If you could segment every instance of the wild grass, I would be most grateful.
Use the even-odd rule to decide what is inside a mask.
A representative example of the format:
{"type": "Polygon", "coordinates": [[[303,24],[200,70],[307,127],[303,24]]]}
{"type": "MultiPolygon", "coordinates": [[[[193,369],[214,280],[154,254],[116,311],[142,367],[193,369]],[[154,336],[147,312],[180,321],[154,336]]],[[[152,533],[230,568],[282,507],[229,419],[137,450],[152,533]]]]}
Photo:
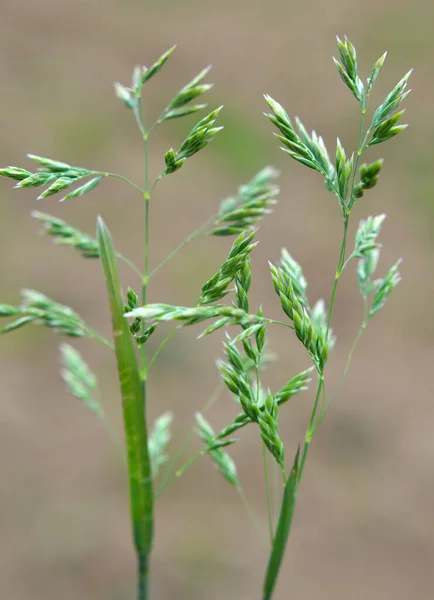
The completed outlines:
{"type": "MultiPolygon", "coordinates": [[[[221,107],[216,108],[197,121],[177,148],[169,148],[164,156],[164,167],[154,179],[149,174],[150,140],[161,123],[205,111],[203,98],[213,85],[207,82],[210,67],[205,68],[175,94],[154,123],[148,125],[142,90],[161,70],[175,49],[171,48],[149,67],[134,67],[131,85],[115,84],[115,93],[135,119],[143,143],[144,183],[139,185],[120,174],[93,170],[30,154],[34,169],[9,166],[0,170],[0,174],[16,181],[15,188],[41,188],[38,199],[59,195],[62,201],[75,201],[109,178],[116,178],[131,186],[143,199],[145,252],[141,268],[116,250],[106,223],[98,216],[95,236],[82,232],[58,218],[35,210],[32,214],[55,243],[75,248],[82,257],[100,262],[104,274],[112,321],[113,339],[109,342],[92,329],[75,311],[33,290],[23,290],[18,305],[0,304],[0,316],[6,319],[1,335],[30,324],[48,327],[67,338],[86,337],[104,344],[116,357],[123,413],[133,543],[137,554],[137,600],[149,599],[149,562],[154,540],[154,506],[163,491],[201,456],[207,454],[221,475],[238,492],[250,513],[237,468],[229,453],[231,445],[239,441],[232,435],[245,426],[255,427],[263,449],[269,532],[269,562],[265,570],[263,590],[257,594],[264,600],[272,598],[288,540],[299,489],[312,442],[336,392],[327,395],[325,386],[328,357],[336,342],[332,329],[333,310],[340,279],[347,267],[354,264],[364,309],[358,334],[350,350],[342,379],[347,373],[357,341],[400,280],[398,260],[380,277],[376,272],[381,246],[378,239],[385,217],[384,213],[361,220],[352,246],[348,239],[348,227],[354,205],[378,183],[384,161],[360,162],[366,149],[387,141],[404,130],[401,105],[408,93],[409,72],[401,79],[368,119],[368,107],[373,86],[384,64],[386,53],[375,63],[366,82],[359,77],[356,50],[349,40],[337,40],[340,61],[333,59],[339,75],[360,107],[359,135],[356,150],[347,153],[338,137],[335,151],[329,153],[320,135],[308,131],[298,117],[292,121],[285,109],[269,95],[264,95],[269,111],[266,115],[285,154],[318,174],[324,179],[325,193],[332,197],[342,224],[342,240],[329,301],[309,302],[304,272],[288,249],[283,249],[280,257],[270,262],[270,282],[279,298],[283,314],[280,321],[267,317],[262,307],[251,307],[249,296],[252,276],[250,267],[262,218],[269,217],[279,194],[276,168],[264,167],[228,199],[223,200],[212,216],[150,272],[150,207],[155,187],[171,177],[220,133],[221,107]],[[193,429],[203,442],[203,450],[180,467],[178,454],[166,465],[172,415],[164,412],[151,427],[147,420],[149,402],[147,383],[156,357],[181,327],[200,325],[199,338],[225,328],[224,357],[216,362],[222,382],[209,401],[214,403],[224,388],[239,406],[239,414],[218,432],[208,422],[199,406],[192,419],[193,429]],[[190,242],[208,235],[234,239],[219,269],[197,290],[192,290],[190,306],[146,302],[153,276],[190,242]],[[307,366],[279,389],[262,389],[261,374],[271,356],[266,343],[269,327],[283,327],[296,336],[306,352],[307,366]],[[316,389],[310,418],[297,450],[279,435],[280,412],[292,397],[306,390],[314,376],[316,389]],[[267,453],[271,456],[280,478],[278,519],[274,519],[267,453]],[[174,321],[174,326],[151,357],[148,353],[148,340],[164,321],[174,321]],[[118,275],[118,261],[124,261],[141,284],[123,289],[118,275]]],[[[99,396],[96,376],[72,345],[61,343],[62,375],[70,392],[102,419],[106,419],[103,401],[99,396]]]]}

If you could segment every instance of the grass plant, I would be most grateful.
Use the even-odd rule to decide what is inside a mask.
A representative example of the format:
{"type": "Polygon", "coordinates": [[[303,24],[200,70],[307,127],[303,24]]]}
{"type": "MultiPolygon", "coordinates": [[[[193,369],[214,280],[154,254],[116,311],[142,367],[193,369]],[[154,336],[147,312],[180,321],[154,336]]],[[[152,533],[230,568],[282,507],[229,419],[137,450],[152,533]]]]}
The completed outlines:
{"type": "MultiPolygon", "coordinates": [[[[82,232],[58,218],[39,211],[31,213],[55,243],[72,247],[85,259],[99,260],[104,274],[112,321],[113,340],[105,340],[73,310],[33,290],[24,289],[17,305],[0,304],[0,316],[5,320],[0,335],[31,324],[48,327],[67,338],[86,337],[104,344],[116,357],[123,413],[133,543],[137,556],[137,600],[149,599],[149,567],[154,537],[154,506],[162,492],[199,458],[207,454],[225,480],[239,493],[249,510],[234,460],[230,457],[230,446],[238,441],[233,435],[246,425],[257,429],[259,443],[263,446],[269,522],[269,560],[260,597],[264,600],[272,599],[291,528],[297,497],[312,442],[335,393],[326,394],[325,382],[328,358],[336,342],[332,329],[332,319],[339,282],[346,268],[355,263],[358,286],[364,306],[360,329],[350,352],[343,376],[347,373],[355,344],[400,280],[398,259],[383,276],[376,273],[381,246],[378,239],[385,217],[384,213],[361,220],[352,246],[348,239],[348,227],[354,206],[378,182],[384,161],[360,162],[367,148],[387,141],[405,129],[401,121],[410,71],[401,79],[368,119],[368,106],[374,84],[384,64],[386,53],[377,60],[366,82],[359,77],[356,50],[349,40],[336,38],[340,60],[333,59],[339,74],[361,109],[359,135],[355,152],[347,152],[338,138],[335,151],[329,153],[321,136],[307,130],[298,117],[292,120],[282,105],[266,94],[267,117],[285,154],[323,177],[326,193],[333,197],[342,226],[342,240],[329,301],[319,300],[311,305],[303,270],[287,248],[270,265],[270,282],[279,298],[283,314],[280,321],[267,317],[262,307],[250,307],[249,294],[251,283],[251,259],[256,246],[260,221],[271,213],[279,192],[276,168],[265,167],[220,204],[215,213],[150,272],[150,208],[156,187],[175,174],[222,131],[220,106],[199,119],[176,148],[167,149],[159,175],[149,175],[150,139],[163,122],[195,115],[206,108],[203,98],[213,85],[207,82],[210,67],[206,67],[176,93],[151,125],[143,103],[143,90],[163,68],[175,49],[171,47],[150,67],[134,67],[131,85],[115,84],[115,93],[135,119],[143,145],[144,165],[143,184],[138,184],[119,174],[97,171],[30,154],[34,169],[11,166],[0,169],[0,174],[16,181],[15,188],[40,188],[38,200],[57,195],[61,201],[76,201],[109,178],[116,178],[131,186],[143,199],[145,252],[142,265],[136,265],[116,249],[109,230],[101,216],[97,220],[95,237],[82,232]],[[211,397],[214,403],[224,390],[232,395],[240,413],[218,432],[208,421],[200,407],[192,417],[193,429],[203,442],[203,450],[179,466],[179,453],[167,463],[172,414],[165,412],[151,426],[146,418],[150,401],[146,389],[152,366],[162,349],[181,327],[199,326],[199,337],[225,329],[224,356],[216,362],[222,382],[211,397]],[[233,239],[220,268],[192,295],[190,306],[146,301],[153,276],[190,242],[206,235],[233,239]],[[261,374],[271,356],[266,343],[269,327],[283,327],[296,336],[306,352],[307,366],[279,389],[262,389],[261,374]],[[313,378],[316,391],[304,438],[299,444],[282,439],[279,429],[280,414],[292,398],[307,389],[313,378]],[[174,327],[150,357],[147,340],[159,333],[160,322],[174,321],[174,327]],[[125,289],[121,286],[117,262],[124,260],[139,283],[125,289]],[[279,477],[278,496],[274,498],[268,466],[268,454],[279,477]],[[278,516],[273,514],[273,503],[279,502],[278,516]]],[[[61,342],[62,375],[70,392],[100,418],[105,419],[103,403],[99,396],[96,376],[71,344],[61,342]]]]}

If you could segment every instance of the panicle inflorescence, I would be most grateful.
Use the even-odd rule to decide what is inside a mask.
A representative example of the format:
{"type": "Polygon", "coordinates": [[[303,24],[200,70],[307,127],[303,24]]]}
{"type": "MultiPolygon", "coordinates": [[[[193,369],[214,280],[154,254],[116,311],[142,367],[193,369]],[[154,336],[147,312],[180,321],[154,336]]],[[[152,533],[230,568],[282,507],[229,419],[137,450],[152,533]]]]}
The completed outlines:
{"type": "Polygon", "coordinates": [[[258,420],[258,424],[261,437],[266,446],[284,471],[285,468],[285,456],[283,443],[278,432],[278,405],[277,401],[269,389],[266,395],[265,401],[259,413],[258,420]]]}
{"type": "Polygon", "coordinates": [[[401,104],[408,95],[411,90],[406,90],[412,70],[410,70],[397,84],[387,96],[383,103],[378,107],[374,113],[369,129],[371,136],[365,147],[371,146],[388,140],[395,136],[406,128],[408,124],[400,125],[397,124],[404,113],[404,109],[398,112],[391,116],[391,115],[401,104]]]}
{"type": "MultiPolygon", "coordinates": [[[[145,343],[156,329],[159,323],[154,323],[145,329],[143,327],[143,317],[136,317],[130,326],[130,330],[134,337],[139,347],[145,343]]],[[[137,293],[132,288],[128,287],[127,294],[127,304],[124,305],[124,313],[127,314],[136,309],[139,305],[139,299],[137,293]]]]}
{"type": "Polygon", "coordinates": [[[399,259],[389,270],[385,277],[377,281],[377,288],[374,295],[368,317],[371,319],[384,305],[393,288],[396,287],[401,280],[399,268],[402,259],[399,259]]]}
{"type": "MultiPolygon", "coordinates": [[[[410,91],[406,89],[411,70],[398,83],[375,112],[370,125],[358,150],[356,160],[353,152],[348,159],[339,138],[337,142],[335,165],[331,163],[327,150],[322,139],[313,132],[309,135],[300,121],[296,118],[297,132],[284,108],[270,96],[264,95],[272,113],[266,115],[280,131],[280,135],[276,134],[278,138],[284,145],[283,150],[297,161],[321,173],[325,178],[326,188],[337,196],[344,216],[353,205],[356,199],[363,195],[363,191],[372,188],[376,184],[382,165],[382,160],[360,166],[360,182],[352,185],[354,171],[357,167],[361,153],[370,146],[386,141],[400,132],[408,126],[397,124],[404,111],[392,114],[398,108],[410,91]]],[[[369,96],[373,85],[385,61],[386,53],[376,62],[367,81],[367,89],[358,75],[357,58],[355,48],[346,37],[342,40],[337,36],[337,42],[341,63],[334,58],[335,65],[342,79],[361,105],[363,119],[366,114],[369,96]]]]}
{"type": "Polygon", "coordinates": [[[312,323],[309,313],[306,307],[300,300],[299,295],[295,292],[292,278],[285,270],[270,263],[270,269],[275,290],[280,299],[282,308],[285,313],[294,324],[294,329],[298,338],[302,343],[310,355],[319,372],[322,373],[328,357],[328,343],[325,338],[325,332],[318,332],[312,323]]]}
{"type": "Polygon", "coordinates": [[[227,289],[231,283],[235,280],[238,274],[243,268],[250,253],[258,243],[252,242],[256,232],[254,231],[248,234],[242,232],[236,239],[233,244],[228,257],[214,276],[206,282],[202,288],[200,297],[197,304],[202,305],[211,303],[221,299],[228,293],[227,289]]]}
{"type": "Polygon", "coordinates": [[[207,452],[215,464],[218,470],[228,482],[238,488],[240,486],[235,463],[226,451],[223,450],[223,447],[232,444],[235,440],[228,440],[222,441],[217,439],[214,431],[209,423],[200,412],[196,412],[195,416],[198,434],[205,443],[207,448],[207,452]]]}
{"type": "Polygon", "coordinates": [[[327,332],[327,343],[329,352],[334,348],[336,340],[335,336],[333,334],[333,330],[328,324],[328,316],[324,299],[318,299],[311,309],[310,308],[309,313],[312,325],[318,336],[325,338],[327,332]]]}
{"type": "Polygon", "coordinates": [[[32,211],[31,216],[42,222],[44,226],[44,231],[49,235],[53,237],[55,242],[59,244],[72,246],[81,252],[82,256],[86,258],[98,258],[99,254],[98,245],[96,239],[88,235],[69,225],[59,218],[37,211],[32,211]]]}
{"type": "MultiPolygon", "coordinates": [[[[251,383],[244,361],[235,345],[236,339],[232,340],[228,337],[227,341],[224,345],[227,362],[218,361],[217,365],[223,380],[228,389],[237,397],[244,413],[240,415],[227,427],[218,434],[219,439],[223,438],[251,422],[257,423],[263,441],[280,466],[284,469],[284,454],[283,445],[278,432],[278,398],[268,392],[263,403],[259,391],[255,390],[251,383]]],[[[292,395],[300,391],[302,386],[299,379],[298,385],[287,391],[286,395],[282,396],[280,403],[284,402],[292,395]]]]}
{"type": "MultiPolygon", "coordinates": [[[[128,287],[127,292],[127,296],[126,298],[127,302],[124,306],[124,313],[128,313],[133,310],[137,308],[139,304],[139,299],[137,294],[132,288],[128,287]]],[[[139,317],[136,317],[130,326],[130,330],[133,335],[136,335],[141,329],[141,324],[143,319],[139,317]]]]}
{"type": "Polygon", "coordinates": [[[291,255],[286,248],[282,248],[280,263],[279,265],[281,270],[290,278],[294,291],[300,302],[306,309],[310,306],[307,298],[307,282],[304,276],[302,268],[296,260],[291,255]]]}
{"type": "Polygon", "coordinates": [[[218,305],[187,307],[175,306],[166,304],[156,303],[137,308],[125,314],[126,317],[141,318],[145,320],[151,319],[157,322],[162,321],[169,321],[173,320],[182,322],[185,325],[191,325],[215,318],[221,318],[200,335],[207,335],[220,328],[226,325],[252,325],[266,322],[265,319],[256,315],[249,314],[242,310],[232,306],[218,305]]]}
{"type": "Polygon", "coordinates": [[[353,255],[359,259],[357,268],[358,286],[362,296],[366,299],[369,294],[373,293],[373,299],[367,317],[369,320],[383,307],[392,289],[400,282],[399,265],[402,260],[399,260],[393,265],[384,278],[372,280],[372,277],[376,270],[378,263],[381,245],[376,241],[379,234],[386,215],[382,214],[374,217],[369,217],[365,220],[361,220],[356,234],[353,255]]]}
{"type": "Polygon", "coordinates": [[[343,81],[353,94],[363,108],[365,106],[366,96],[363,82],[358,75],[356,50],[346,36],[343,42],[337,35],[337,43],[342,64],[333,57],[333,60],[338,71],[343,81]]]}
{"type": "Polygon", "coordinates": [[[349,159],[347,159],[345,151],[338,137],[337,139],[336,158],[335,162],[336,170],[336,186],[338,190],[340,198],[344,204],[350,190],[350,184],[353,171],[354,161],[354,155],[353,153],[349,159]]]}
{"type": "MultiPolygon", "coordinates": [[[[143,189],[122,175],[85,169],[29,153],[28,157],[37,164],[36,173],[13,165],[0,170],[0,175],[13,179],[17,188],[44,188],[38,199],[66,193],[62,200],[79,197],[94,189],[107,176],[129,183],[140,194],[145,206],[145,258],[143,271],[114,249],[111,234],[99,216],[96,240],[54,216],[37,211],[32,213],[56,243],[75,247],[85,258],[100,258],[107,286],[112,321],[114,346],[87,326],[73,310],[33,290],[23,290],[21,305],[0,304],[0,316],[9,320],[0,335],[34,322],[52,328],[69,337],[93,337],[115,351],[122,401],[134,542],[139,559],[138,595],[144,598],[149,580],[144,571],[153,545],[154,503],[157,496],[152,482],[167,459],[172,414],[163,413],[148,432],[146,403],[148,374],[160,351],[177,327],[162,341],[149,361],[144,346],[161,322],[174,320],[185,326],[210,321],[200,337],[234,324],[239,333],[224,342],[225,359],[216,361],[220,376],[241,410],[231,423],[216,433],[201,413],[195,414],[196,430],[206,447],[176,473],[176,477],[203,454],[208,453],[222,475],[233,485],[245,501],[234,462],[224,449],[236,441],[227,437],[254,422],[264,445],[281,468],[284,488],[280,513],[275,527],[269,488],[267,495],[271,550],[262,596],[264,600],[271,600],[291,526],[296,498],[311,441],[330,404],[325,393],[325,366],[335,342],[331,326],[338,282],[351,258],[358,259],[357,276],[364,307],[363,321],[349,355],[343,376],[347,373],[354,347],[370,319],[382,308],[393,288],[400,282],[399,259],[382,278],[374,279],[381,247],[377,240],[386,215],[382,214],[360,221],[353,250],[347,258],[349,220],[354,203],[377,184],[384,160],[362,163],[361,157],[365,149],[391,139],[408,126],[401,124],[403,99],[407,98],[410,70],[396,85],[374,112],[369,125],[365,122],[371,90],[386,60],[386,53],[376,61],[365,84],[359,76],[356,50],[348,38],[337,39],[340,61],[333,59],[342,80],[360,104],[359,140],[354,152],[346,152],[339,138],[331,156],[322,137],[314,131],[309,133],[299,118],[291,119],[285,109],[269,95],[264,95],[271,113],[265,115],[277,128],[282,150],[296,161],[318,172],[324,179],[325,187],[337,197],[343,224],[343,236],[328,309],[321,298],[311,308],[307,294],[307,282],[300,264],[283,248],[278,266],[270,263],[272,282],[290,324],[265,318],[261,306],[254,313],[249,298],[252,278],[250,254],[255,246],[256,225],[271,211],[279,192],[276,169],[267,166],[222,203],[216,213],[149,272],[149,210],[152,191],[164,177],[179,170],[186,160],[208,145],[222,128],[215,125],[222,107],[217,108],[196,123],[177,150],[170,148],[164,155],[165,168],[153,183],[149,180],[148,140],[157,125],[201,111],[208,105],[199,102],[214,84],[205,82],[211,67],[204,68],[178,91],[151,126],[143,102],[143,88],[163,67],[176,47],[169,48],[149,67],[135,66],[130,86],[114,83],[116,96],[132,111],[142,138],[145,164],[145,183],[143,189]],[[191,307],[146,303],[149,280],[188,242],[203,235],[237,236],[224,263],[202,287],[198,301],[191,307]],[[275,393],[261,385],[261,370],[271,358],[265,343],[269,325],[276,324],[293,329],[315,365],[294,376],[275,393]],[[279,412],[283,404],[308,387],[314,368],[317,372],[318,385],[301,455],[298,449],[289,477],[285,467],[285,448],[279,433],[279,412]],[[123,297],[116,260],[121,258],[139,276],[144,306],[139,306],[139,296],[130,286],[123,297]],[[233,291],[232,305],[218,303],[233,291]],[[136,354],[135,342],[142,350],[136,354]]],[[[70,392],[101,417],[105,417],[98,395],[96,378],[79,353],[68,344],[61,344],[62,376],[70,392]]],[[[269,483],[265,459],[267,489],[269,483]]]]}
{"type": "Polygon", "coordinates": [[[383,166],[383,158],[369,164],[364,163],[360,165],[359,172],[360,182],[354,186],[354,190],[353,192],[354,198],[358,198],[362,197],[365,190],[373,188],[377,184],[379,175],[381,170],[383,166]]]}
{"type": "MultiPolygon", "coordinates": [[[[274,395],[276,401],[279,406],[287,402],[291,398],[299,393],[308,389],[308,383],[311,381],[310,376],[314,367],[310,367],[310,368],[298,374],[282,387],[281,390],[274,395]]],[[[221,430],[217,436],[218,440],[230,435],[239,429],[249,424],[255,422],[255,420],[250,418],[244,411],[236,417],[231,424],[221,430]]],[[[259,403],[259,409],[263,411],[263,403],[259,403]]],[[[217,366],[221,366],[219,362],[217,366]]],[[[234,343],[235,339],[231,341],[234,343]]],[[[247,371],[246,366],[245,369],[247,371]]],[[[237,396],[236,391],[235,394],[237,396]]]]}
{"type": "Polygon", "coordinates": [[[335,170],[328,153],[322,137],[317,135],[314,130],[310,136],[299,118],[295,118],[298,134],[295,130],[287,113],[281,105],[268,95],[264,95],[265,99],[273,114],[264,115],[280,130],[281,135],[275,134],[279,141],[283,143],[285,147],[280,148],[297,161],[318,172],[324,176],[329,190],[334,186],[335,178],[335,170]]]}
{"type": "Polygon", "coordinates": [[[365,220],[361,220],[356,234],[353,255],[359,259],[357,268],[358,286],[364,298],[371,292],[375,290],[377,284],[371,281],[371,278],[377,268],[381,245],[377,242],[377,238],[380,232],[382,224],[386,217],[385,213],[374,217],[369,217],[365,220]]]}
{"type": "Polygon", "coordinates": [[[138,99],[142,92],[143,87],[152,77],[158,73],[175,49],[177,47],[174,45],[166,51],[155,61],[150,68],[143,66],[136,66],[133,71],[131,87],[127,87],[117,82],[114,83],[115,95],[121,100],[122,100],[127,108],[132,109],[137,108],[138,99]]]}
{"type": "Polygon", "coordinates": [[[170,429],[173,419],[173,414],[168,411],[157,418],[149,435],[148,443],[148,447],[150,458],[153,477],[157,475],[160,469],[167,461],[166,450],[171,438],[170,429]]]}
{"type": "Polygon", "coordinates": [[[262,217],[272,212],[271,207],[277,202],[276,198],[279,193],[279,187],[274,183],[280,173],[275,168],[271,167],[265,167],[260,171],[247,183],[239,187],[237,195],[226,199],[222,201],[213,227],[212,234],[217,236],[221,236],[238,234],[245,230],[248,230],[258,224],[262,217]]]}
{"type": "Polygon", "coordinates": [[[62,343],[60,347],[62,366],[61,371],[61,375],[67,386],[70,393],[81,400],[93,412],[103,418],[104,412],[98,397],[97,390],[97,381],[94,374],[77,350],[67,343],[62,343]]]}
{"type": "MultiPolygon", "coordinates": [[[[265,344],[266,330],[268,326],[259,323],[251,326],[243,325],[243,331],[232,341],[235,343],[242,341],[245,353],[248,358],[253,361],[256,366],[259,365],[261,357],[265,344]],[[252,343],[249,338],[255,336],[256,350],[253,347],[252,343]]],[[[251,277],[250,258],[247,257],[242,269],[237,273],[236,280],[235,293],[237,306],[247,312],[249,311],[249,303],[248,294],[251,283],[251,277]]],[[[263,317],[261,307],[257,313],[258,317],[263,317]]]]}
{"type": "Polygon", "coordinates": [[[246,415],[253,421],[257,421],[257,414],[259,409],[256,403],[255,396],[245,364],[238,350],[232,340],[228,337],[228,341],[224,344],[225,352],[228,362],[221,361],[217,361],[217,365],[223,380],[225,384],[231,392],[237,396],[246,415]]]}
{"type": "MultiPolygon", "coordinates": [[[[196,112],[206,107],[206,104],[196,104],[190,105],[191,101],[196,99],[211,89],[213,84],[203,82],[211,67],[209,66],[205,68],[189,82],[178,91],[176,95],[162,113],[156,122],[153,127],[167,120],[182,117],[196,112]]],[[[172,46],[158,58],[149,69],[145,66],[136,66],[133,71],[131,87],[127,87],[117,82],[114,84],[116,96],[123,101],[127,108],[137,110],[144,85],[160,71],[177,46],[172,46]]]]}
{"type": "Polygon", "coordinates": [[[203,83],[204,78],[206,77],[212,66],[207,66],[187,84],[181,88],[174,98],[164,110],[157,122],[162,122],[165,120],[182,117],[196,112],[206,107],[208,104],[197,104],[189,105],[190,102],[207,92],[213,87],[213,83],[203,83]]]}
{"type": "Polygon", "coordinates": [[[385,213],[374,217],[369,216],[366,220],[364,219],[361,220],[355,238],[355,243],[354,256],[361,259],[366,258],[373,250],[377,250],[380,246],[376,239],[381,231],[381,227],[386,217],[385,213]]]}
{"type": "Polygon", "coordinates": [[[210,143],[218,132],[222,130],[223,126],[215,127],[215,122],[222,108],[223,107],[219,107],[203,118],[195,125],[177,151],[172,148],[165,154],[165,159],[166,167],[162,176],[173,173],[181,168],[185,161],[210,143]]]}
{"type": "MultiPolygon", "coordinates": [[[[80,167],[75,167],[66,163],[39,156],[28,154],[28,156],[39,165],[38,171],[34,173],[28,171],[20,168],[10,166],[0,170],[0,175],[17,180],[16,188],[40,187],[47,186],[45,191],[40,194],[37,199],[42,199],[63,191],[80,181],[96,173],[80,167]]],[[[82,196],[96,187],[103,178],[103,175],[99,175],[81,185],[59,200],[63,201],[82,196]]]]}
{"type": "Polygon", "coordinates": [[[0,305],[0,316],[18,316],[16,320],[9,323],[0,330],[0,334],[9,332],[17,329],[29,323],[39,324],[54,329],[60,333],[69,337],[83,337],[89,334],[88,328],[82,319],[71,308],[56,302],[39,292],[25,288],[21,293],[22,297],[22,302],[20,306],[16,307],[5,305],[0,305]]]}

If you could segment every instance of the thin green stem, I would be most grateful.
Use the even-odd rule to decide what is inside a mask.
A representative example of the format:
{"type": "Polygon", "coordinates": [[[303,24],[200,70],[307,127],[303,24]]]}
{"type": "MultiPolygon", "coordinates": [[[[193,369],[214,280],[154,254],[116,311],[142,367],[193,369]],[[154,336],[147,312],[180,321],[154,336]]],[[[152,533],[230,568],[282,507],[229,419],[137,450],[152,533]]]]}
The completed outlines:
{"type": "Polygon", "coordinates": [[[149,558],[147,554],[143,555],[138,555],[137,578],[137,600],[147,600],[149,596],[149,558]]]}
{"type": "Polygon", "coordinates": [[[204,448],[192,457],[177,470],[174,477],[178,478],[189,468],[194,464],[203,456],[208,452],[208,448],[204,448]]]}
{"type": "Polygon", "coordinates": [[[174,327],[169,333],[161,342],[156,350],[149,363],[147,371],[149,372],[158,356],[164,347],[171,339],[178,329],[182,327],[182,325],[177,325],[179,326],[174,327]]]}
{"type": "Polygon", "coordinates": [[[83,328],[89,336],[91,338],[99,342],[106,347],[113,351],[114,351],[114,346],[107,340],[102,336],[90,328],[86,326],[83,328]]]}
{"type": "Polygon", "coordinates": [[[342,273],[343,267],[345,261],[345,257],[347,238],[348,223],[349,219],[349,213],[343,217],[343,234],[339,258],[334,281],[330,302],[327,319],[327,324],[325,340],[329,339],[328,338],[335,299],[339,279],[342,273]]]}
{"type": "Polygon", "coordinates": [[[306,437],[311,437],[316,417],[317,409],[318,411],[319,402],[324,384],[324,375],[320,373],[314,405],[312,411],[310,420],[307,432],[306,437]]]}
{"type": "Polygon", "coordinates": [[[143,305],[146,305],[146,296],[147,286],[149,281],[149,277],[148,273],[149,269],[149,228],[150,198],[148,192],[145,198],[145,232],[146,240],[145,245],[144,268],[143,280],[142,297],[143,305]]]}
{"type": "Polygon", "coordinates": [[[350,260],[354,258],[355,256],[354,252],[352,252],[348,258],[345,261],[342,267],[342,272],[344,271],[347,265],[350,261],[350,260]]]}
{"type": "MultiPolygon", "coordinates": [[[[346,363],[342,376],[338,385],[339,389],[348,373],[348,372],[355,349],[363,333],[366,328],[368,321],[366,314],[365,313],[364,319],[360,327],[357,335],[352,344],[346,363]]],[[[365,296],[364,301],[367,306],[366,298],[365,296]]],[[[335,396],[338,390],[335,391],[335,396]]]]}
{"type": "MultiPolygon", "coordinates": [[[[117,174],[108,172],[104,172],[92,171],[92,174],[107,177],[115,178],[126,183],[132,187],[139,192],[143,198],[145,191],[133,182],[128,178],[124,176],[117,174]]],[[[142,279],[142,274],[135,264],[130,260],[119,252],[116,252],[116,257],[124,262],[142,279]]]]}
{"type": "Polygon", "coordinates": [[[282,321],[271,319],[265,319],[271,324],[275,324],[283,326],[290,329],[294,330],[294,326],[289,324],[282,321]]]}
{"type": "Polygon", "coordinates": [[[137,97],[137,101],[134,106],[133,111],[136,122],[139,129],[143,138],[146,137],[147,133],[144,118],[143,105],[140,93],[137,97]]]}
{"type": "Polygon", "coordinates": [[[151,133],[157,126],[162,124],[163,120],[163,118],[167,110],[168,109],[164,109],[164,110],[155,122],[151,125],[149,129],[149,133],[151,133]]]}
{"type": "MultiPolygon", "coordinates": [[[[297,485],[299,485],[302,477],[307,456],[311,441],[315,432],[315,421],[318,409],[320,398],[322,395],[324,384],[324,373],[320,373],[315,400],[309,425],[306,433],[302,456],[298,473],[297,481],[297,485]]],[[[345,258],[349,213],[346,213],[343,218],[343,234],[339,258],[337,267],[331,296],[327,318],[327,323],[325,339],[327,340],[329,335],[331,321],[339,279],[342,273],[345,258]]]]}
{"type": "Polygon", "coordinates": [[[259,525],[259,524],[248,501],[243,489],[241,485],[237,485],[236,488],[245,509],[256,530],[261,541],[266,547],[269,547],[269,544],[264,533],[259,525]]]}
{"type": "MultiPolygon", "coordinates": [[[[175,455],[166,468],[158,489],[156,495],[158,497],[172,483],[174,479],[172,475],[180,458],[188,446],[194,435],[194,427],[192,427],[180,445],[175,455]]],[[[204,405],[200,412],[204,414],[209,410],[218,399],[221,393],[224,388],[223,381],[220,381],[204,405]]],[[[150,369],[154,356],[149,366],[150,369]]]]}
{"type": "MultiPolygon", "coordinates": [[[[170,479],[166,479],[164,484],[161,484],[155,493],[155,499],[157,499],[172,485],[174,481],[182,475],[185,471],[196,463],[201,457],[207,453],[207,448],[204,448],[176,470],[176,471],[173,475],[173,469],[175,468],[175,464],[173,464],[173,468],[171,468],[171,474],[170,479]]],[[[173,463],[179,459],[183,453],[184,449],[180,449],[180,450],[174,458],[173,463]]]]}
{"type": "Polygon", "coordinates": [[[365,144],[369,133],[369,129],[363,140],[363,132],[365,117],[367,110],[367,100],[365,104],[362,108],[359,131],[358,146],[356,158],[354,166],[352,179],[351,186],[351,194],[348,203],[348,210],[350,211],[356,199],[355,192],[354,194],[355,186],[355,181],[357,174],[358,167],[362,153],[363,153],[365,144]]]}
{"type": "Polygon", "coordinates": [[[299,486],[301,481],[311,441],[312,441],[315,429],[314,430],[314,425],[321,395],[322,395],[322,389],[324,385],[324,375],[320,373],[314,405],[312,411],[310,420],[308,428],[306,432],[304,444],[302,457],[300,463],[297,479],[297,487],[299,486]]]}
{"type": "Polygon", "coordinates": [[[325,412],[326,398],[326,392],[325,383],[323,384],[321,395],[321,407],[319,413],[319,415],[314,426],[313,432],[313,436],[315,434],[318,427],[322,419],[325,412]]]}
{"type": "Polygon", "coordinates": [[[343,373],[340,378],[336,388],[332,395],[327,403],[326,407],[322,410],[317,423],[317,427],[322,421],[329,409],[334,399],[339,392],[343,384],[348,373],[349,369],[355,349],[361,337],[367,326],[368,322],[368,310],[367,299],[364,295],[364,316],[363,321],[360,327],[357,335],[352,344],[345,366],[343,373]]]}
{"type": "Polygon", "coordinates": [[[129,259],[120,253],[116,251],[116,257],[120,260],[121,260],[131,268],[140,279],[141,281],[142,277],[142,273],[141,272],[135,264],[129,259]]]}
{"type": "MultiPolygon", "coordinates": [[[[145,238],[144,261],[144,269],[142,279],[142,305],[146,305],[147,297],[147,288],[149,279],[148,275],[149,271],[149,258],[150,242],[149,238],[150,226],[150,201],[149,178],[148,134],[145,123],[144,112],[142,100],[139,94],[133,112],[142,137],[144,156],[144,173],[145,185],[142,194],[145,200],[145,238]]],[[[146,343],[140,347],[141,361],[141,374],[144,389],[146,388],[147,370],[146,343]]],[[[147,326],[145,320],[143,320],[142,327],[143,334],[147,326]]]]}
{"type": "Polygon", "coordinates": [[[97,175],[105,177],[109,177],[117,179],[126,183],[132,187],[137,191],[143,196],[144,194],[144,190],[137,185],[128,178],[124,176],[117,174],[108,172],[104,172],[92,171],[92,175],[97,175]]]}

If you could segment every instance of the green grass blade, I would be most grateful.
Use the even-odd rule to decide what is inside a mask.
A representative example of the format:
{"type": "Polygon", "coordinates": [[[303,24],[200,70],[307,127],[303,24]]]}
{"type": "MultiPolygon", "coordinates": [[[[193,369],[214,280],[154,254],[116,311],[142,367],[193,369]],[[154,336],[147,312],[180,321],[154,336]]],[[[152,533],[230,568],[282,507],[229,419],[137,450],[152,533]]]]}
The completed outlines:
{"type": "Polygon", "coordinates": [[[98,216],[97,230],[98,247],[106,281],[112,318],[114,343],[117,362],[118,376],[122,395],[123,415],[126,442],[131,516],[135,544],[139,557],[146,558],[152,546],[153,530],[153,496],[150,461],[149,457],[145,408],[145,394],[139,374],[134,343],[127,321],[124,316],[123,302],[115,254],[110,234],[102,219],[98,216]]]}
{"type": "Polygon", "coordinates": [[[295,507],[297,487],[297,480],[299,465],[299,450],[298,448],[290,475],[285,486],[279,518],[271,552],[263,589],[263,600],[271,600],[280,569],[289,535],[295,507]]]}

